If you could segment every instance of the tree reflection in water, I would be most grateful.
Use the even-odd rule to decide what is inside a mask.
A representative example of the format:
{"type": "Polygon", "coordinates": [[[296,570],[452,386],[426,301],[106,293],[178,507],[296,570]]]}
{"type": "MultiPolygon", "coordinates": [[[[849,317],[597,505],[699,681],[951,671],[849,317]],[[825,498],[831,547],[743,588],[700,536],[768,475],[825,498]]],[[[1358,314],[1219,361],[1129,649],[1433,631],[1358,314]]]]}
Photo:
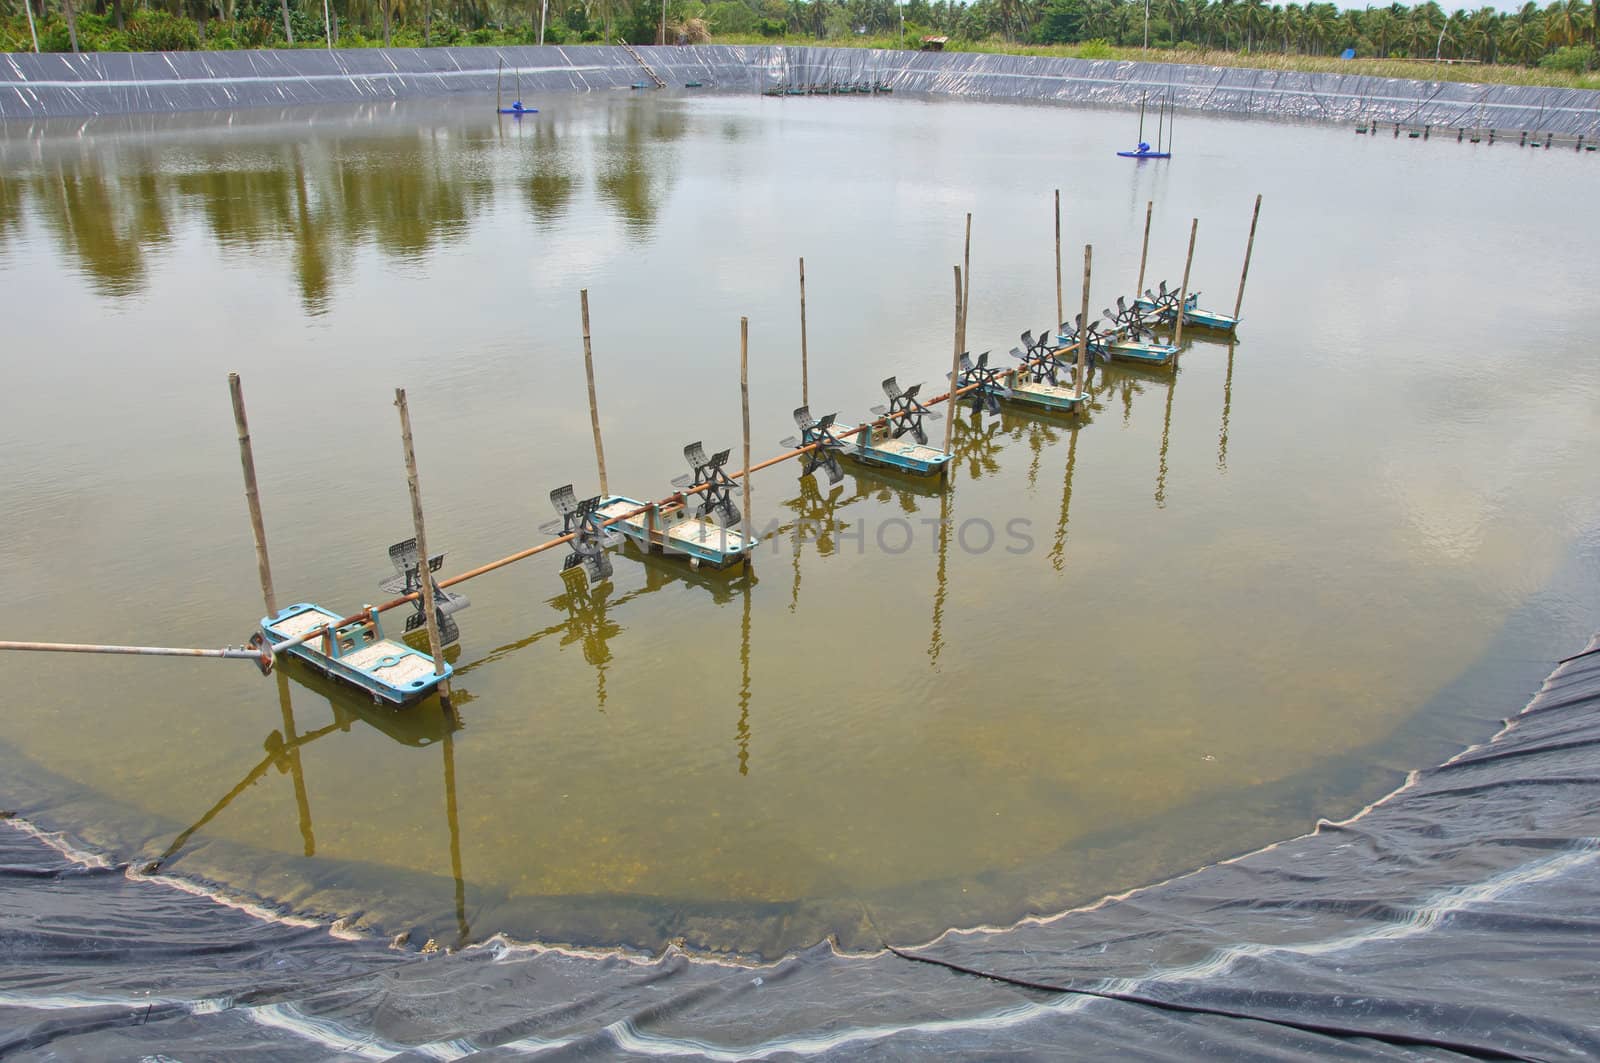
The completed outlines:
{"type": "Polygon", "coordinates": [[[562,223],[587,180],[633,240],[650,236],[672,184],[678,154],[669,148],[689,130],[685,110],[653,100],[620,100],[603,111],[603,120],[546,116],[499,130],[463,116],[447,116],[418,128],[329,125],[318,119],[313,136],[238,137],[222,127],[172,141],[157,127],[142,137],[110,137],[99,145],[92,130],[72,146],[51,137],[39,142],[49,161],[42,166],[18,166],[18,175],[0,184],[0,252],[18,238],[28,217],[38,218],[64,257],[75,263],[96,294],[112,298],[132,297],[148,289],[154,260],[171,249],[182,230],[198,226],[230,258],[259,262],[263,254],[278,252],[289,262],[305,313],[327,313],[337,284],[361,249],[371,247],[393,262],[420,262],[466,236],[502,198],[527,211],[539,228],[562,223]]]}

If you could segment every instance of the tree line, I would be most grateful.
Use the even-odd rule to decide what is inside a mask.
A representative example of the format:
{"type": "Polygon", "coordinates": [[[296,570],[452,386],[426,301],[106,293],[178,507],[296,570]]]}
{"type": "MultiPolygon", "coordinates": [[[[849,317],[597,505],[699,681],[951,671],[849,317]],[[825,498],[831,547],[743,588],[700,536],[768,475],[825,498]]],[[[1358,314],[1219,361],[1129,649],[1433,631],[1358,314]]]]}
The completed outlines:
{"type": "Polygon", "coordinates": [[[0,0],[4,48],[56,50],[158,50],[325,45],[330,34],[340,46],[565,43],[624,40],[634,43],[702,43],[716,37],[905,40],[913,48],[924,35],[947,36],[960,44],[1090,45],[1085,54],[1115,46],[1309,56],[1432,59],[1547,66],[1578,73],[1596,67],[1595,46],[1600,39],[1600,0],[1553,0],[1504,12],[1488,7],[1447,13],[1436,1],[1341,10],[1335,3],[1273,4],[1263,0],[1149,0],[1044,0],[577,0],[0,0]]]}

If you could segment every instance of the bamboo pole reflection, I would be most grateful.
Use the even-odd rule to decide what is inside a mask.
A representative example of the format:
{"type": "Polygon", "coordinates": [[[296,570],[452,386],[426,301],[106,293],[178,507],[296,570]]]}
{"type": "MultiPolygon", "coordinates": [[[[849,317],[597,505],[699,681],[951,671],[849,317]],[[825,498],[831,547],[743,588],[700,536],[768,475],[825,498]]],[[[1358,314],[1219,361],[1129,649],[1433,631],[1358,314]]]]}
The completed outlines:
{"type": "Polygon", "coordinates": [[[311,857],[316,852],[308,797],[298,745],[294,742],[297,738],[287,677],[282,670],[278,670],[277,679],[280,707],[283,723],[283,733],[299,817],[304,856],[311,857]]]}
{"type": "Polygon", "coordinates": [[[1178,369],[1174,368],[1172,378],[1168,384],[1163,425],[1159,455],[1158,472],[1154,498],[1158,508],[1165,508],[1166,480],[1168,468],[1168,455],[1173,402],[1178,369]]]}
{"type": "Polygon", "coordinates": [[[741,644],[740,653],[742,674],[739,698],[740,713],[736,736],[738,751],[739,773],[743,776],[749,775],[749,744],[751,736],[749,714],[749,708],[751,699],[750,646],[751,620],[751,580],[745,579],[743,589],[743,604],[741,628],[741,644]]]}
{"type": "Polygon", "coordinates": [[[1071,430],[1066,464],[1060,513],[1055,537],[1049,555],[1053,568],[1060,573],[1064,567],[1065,549],[1068,533],[1072,487],[1079,433],[1079,428],[1075,425],[1071,430]]]}
{"type": "Polygon", "coordinates": [[[1226,472],[1227,462],[1227,450],[1231,401],[1232,380],[1234,365],[1235,341],[1230,337],[1228,346],[1222,417],[1218,447],[1218,469],[1226,472]]]}
{"type": "MultiPolygon", "coordinates": [[[[338,731],[350,732],[359,718],[402,745],[425,746],[437,741],[443,746],[443,773],[450,862],[459,945],[471,940],[467,915],[452,735],[463,725],[453,711],[431,716],[431,707],[418,706],[402,714],[386,707],[367,707],[359,696],[334,685],[333,680],[307,674],[294,676],[296,683],[327,697],[334,717],[330,724],[299,734],[294,721],[292,698],[288,685],[290,675],[301,670],[292,663],[278,672],[280,710],[284,728],[270,732],[262,743],[266,754],[241,779],[189,826],[177,834],[157,857],[142,867],[144,874],[156,874],[224,811],[276,767],[292,779],[305,857],[314,857],[314,835],[300,749],[338,731]]],[[[470,698],[456,698],[458,704],[470,698]]]]}
{"type": "Polygon", "coordinates": [[[461,725],[452,712],[452,718],[441,739],[447,827],[449,834],[451,869],[454,886],[455,911],[458,934],[458,948],[470,940],[470,928],[466,917],[465,900],[465,884],[462,866],[461,842],[453,749],[453,733],[461,725]]]}
{"type": "Polygon", "coordinates": [[[956,466],[952,461],[944,490],[940,494],[939,538],[937,555],[936,578],[929,651],[930,665],[936,667],[943,646],[942,631],[943,610],[947,592],[947,560],[951,518],[950,514],[956,483],[956,466]]]}
{"type": "MultiPolygon", "coordinates": [[[[144,866],[143,873],[154,874],[183,849],[193,837],[207,826],[237,798],[262,778],[275,765],[281,765],[288,752],[293,751],[344,727],[337,720],[323,728],[286,740],[281,732],[274,730],[265,739],[263,745],[267,752],[263,759],[248,771],[235,786],[216,802],[196,821],[177,835],[158,857],[144,866]]],[[[306,825],[309,830],[309,806],[306,806],[306,825]]]]}

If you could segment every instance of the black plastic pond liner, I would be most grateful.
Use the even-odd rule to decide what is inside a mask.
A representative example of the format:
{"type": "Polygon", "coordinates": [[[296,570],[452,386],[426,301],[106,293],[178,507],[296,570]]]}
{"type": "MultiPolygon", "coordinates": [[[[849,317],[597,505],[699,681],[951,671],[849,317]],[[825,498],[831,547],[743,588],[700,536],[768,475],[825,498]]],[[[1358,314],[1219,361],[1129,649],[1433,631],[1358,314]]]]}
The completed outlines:
{"type": "Polygon", "coordinates": [[[398,952],[377,941],[337,941],[323,928],[272,924],[158,883],[71,861],[22,830],[0,830],[0,1054],[55,1058],[315,1058],[602,1057],[962,1059],[985,1057],[1294,1058],[1600,1059],[1600,638],[1554,671],[1532,703],[1493,740],[1427,772],[1355,819],[1100,905],[1003,931],[950,933],[934,943],[851,957],[822,945],[767,967],[742,967],[692,960],[674,950],[648,961],[487,944],[447,955],[398,952]]]}
{"type": "MultiPolygon", "coordinates": [[[[899,93],[1128,106],[1168,99],[1181,111],[1355,123],[1392,123],[1564,134],[1600,135],[1600,91],[1383,78],[1361,75],[971,53],[945,53],[781,46],[640,47],[636,51],[672,92],[758,91],[783,85],[881,84],[899,93]]],[[[650,74],[623,47],[550,47],[363,49],[148,53],[0,54],[0,118],[38,118],[383,100],[457,93],[494,94],[501,64],[506,106],[517,88],[530,107],[552,94],[655,88],[650,74]]]]}

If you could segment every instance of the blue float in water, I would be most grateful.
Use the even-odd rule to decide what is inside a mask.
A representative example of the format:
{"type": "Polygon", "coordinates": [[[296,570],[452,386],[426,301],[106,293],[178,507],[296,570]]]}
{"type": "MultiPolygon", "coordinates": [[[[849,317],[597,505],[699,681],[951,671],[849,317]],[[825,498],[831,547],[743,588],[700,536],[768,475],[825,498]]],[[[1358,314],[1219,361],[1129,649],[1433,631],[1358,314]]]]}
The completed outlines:
{"type": "Polygon", "coordinates": [[[1122,151],[1117,153],[1119,157],[1136,158],[1154,158],[1163,159],[1171,157],[1170,152],[1153,151],[1147,142],[1140,142],[1136,151],[1122,151]]]}
{"type": "Polygon", "coordinates": [[[538,113],[538,108],[530,108],[524,107],[520,100],[514,102],[512,106],[508,108],[499,108],[497,113],[515,115],[534,114],[538,113]]]}

